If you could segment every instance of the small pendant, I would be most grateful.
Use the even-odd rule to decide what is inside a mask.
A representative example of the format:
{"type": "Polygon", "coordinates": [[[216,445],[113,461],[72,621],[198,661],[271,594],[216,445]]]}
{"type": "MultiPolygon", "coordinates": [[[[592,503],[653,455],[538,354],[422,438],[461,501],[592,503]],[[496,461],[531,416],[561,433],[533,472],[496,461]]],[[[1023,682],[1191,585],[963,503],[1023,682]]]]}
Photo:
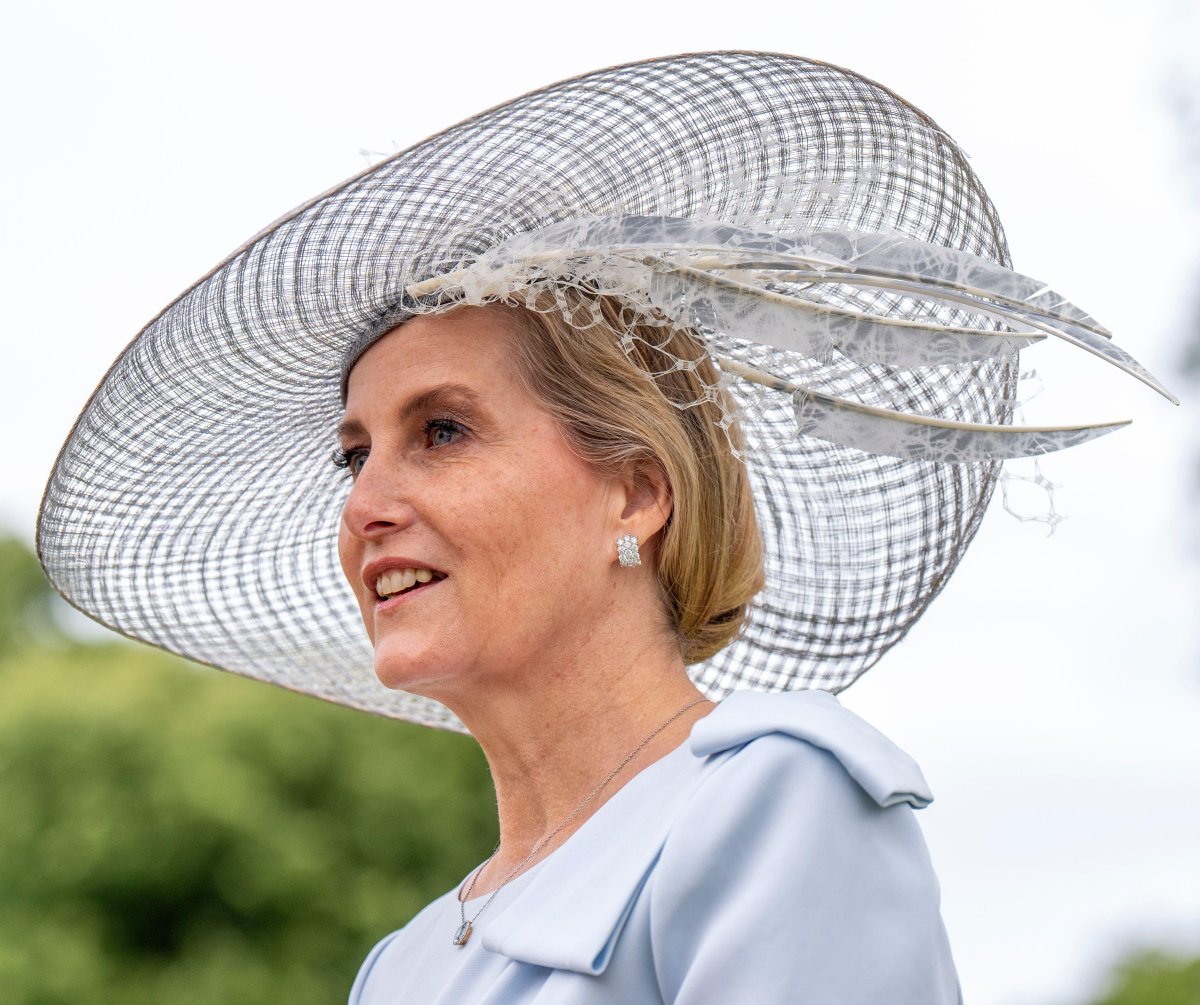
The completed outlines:
{"type": "Polygon", "coordinates": [[[457,930],[453,940],[454,945],[463,946],[468,942],[473,929],[472,921],[464,921],[457,930]]]}

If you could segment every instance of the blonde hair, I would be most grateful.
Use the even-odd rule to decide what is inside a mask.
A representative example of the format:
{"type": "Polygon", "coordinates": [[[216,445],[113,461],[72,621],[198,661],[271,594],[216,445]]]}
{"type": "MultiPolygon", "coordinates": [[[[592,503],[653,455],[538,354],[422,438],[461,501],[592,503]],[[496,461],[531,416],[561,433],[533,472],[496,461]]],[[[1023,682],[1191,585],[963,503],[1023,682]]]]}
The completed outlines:
{"type": "Polygon", "coordinates": [[[660,468],[671,490],[672,508],[656,549],[657,578],[686,665],[701,661],[723,649],[739,635],[750,601],[763,586],[763,553],[748,475],[734,449],[741,446],[739,430],[727,420],[734,412],[718,386],[718,372],[695,337],[683,328],[642,324],[625,316],[620,302],[610,297],[579,297],[569,319],[561,311],[562,290],[553,297],[536,293],[510,298],[511,317],[520,337],[515,339],[516,371],[529,392],[549,411],[580,456],[599,471],[613,475],[650,462],[660,468]]]}

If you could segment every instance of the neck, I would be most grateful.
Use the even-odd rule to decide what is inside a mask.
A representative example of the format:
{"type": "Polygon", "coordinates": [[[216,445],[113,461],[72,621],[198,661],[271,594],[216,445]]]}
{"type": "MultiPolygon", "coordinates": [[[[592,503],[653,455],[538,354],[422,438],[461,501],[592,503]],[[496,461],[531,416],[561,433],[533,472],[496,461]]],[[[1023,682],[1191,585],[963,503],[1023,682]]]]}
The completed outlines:
{"type": "Polygon", "coordinates": [[[655,641],[612,660],[573,660],[571,665],[525,669],[515,681],[511,676],[495,687],[473,688],[471,700],[450,705],[484,749],[496,790],[501,841],[497,855],[478,876],[471,896],[488,892],[553,851],[637,773],[678,746],[687,736],[693,724],[714,706],[701,700],[660,731],[523,866],[527,855],[579,807],[582,800],[648,736],[684,706],[703,697],[688,678],[673,639],[655,641]]]}

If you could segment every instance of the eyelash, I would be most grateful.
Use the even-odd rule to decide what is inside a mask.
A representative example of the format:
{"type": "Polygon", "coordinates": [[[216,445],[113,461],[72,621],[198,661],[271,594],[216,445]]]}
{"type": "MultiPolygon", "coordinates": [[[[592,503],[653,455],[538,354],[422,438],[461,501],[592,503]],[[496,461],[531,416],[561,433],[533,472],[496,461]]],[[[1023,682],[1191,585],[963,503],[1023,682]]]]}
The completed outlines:
{"type": "MultiPolygon", "coordinates": [[[[343,448],[338,447],[332,452],[331,461],[335,468],[346,470],[351,478],[355,476],[350,470],[353,463],[361,457],[364,463],[369,452],[366,448],[359,447],[343,448]]],[[[426,439],[436,430],[446,430],[456,434],[462,434],[467,431],[462,424],[449,418],[439,417],[429,419],[424,423],[423,432],[426,439]]],[[[451,444],[434,445],[431,449],[438,449],[451,444]]]]}
{"type": "Polygon", "coordinates": [[[345,469],[350,477],[353,477],[349,471],[351,464],[359,455],[364,454],[366,451],[361,448],[353,448],[347,449],[335,448],[331,455],[331,461],[335,468],[341,469],[345,469]]]}

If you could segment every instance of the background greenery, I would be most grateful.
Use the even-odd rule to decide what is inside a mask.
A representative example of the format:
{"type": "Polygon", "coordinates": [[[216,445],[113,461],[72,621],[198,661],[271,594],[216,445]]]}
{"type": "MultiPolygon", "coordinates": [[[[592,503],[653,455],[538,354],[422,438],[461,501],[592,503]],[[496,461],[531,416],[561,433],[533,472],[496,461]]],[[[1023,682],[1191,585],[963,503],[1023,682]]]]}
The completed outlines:
{"type": "MultiPolygon", "coordinates": [[[[0,537],[0,1000],[4,1005],[322,1003],[344,1001],[358,964],[374,942],[458,881],[494,845],[494,801],[486,767],[477,746],[466,737],[380,720],[229,675],[196,668],[147,648],[116,641],[88,645],[62,634],[52,613],[53,598],[32,555],[19,541],[0,537]]],[[[1110,991],[1093,1005],[1199,1005],[1200,961],[1143,952],[1114,969],[1110,991]]]]}
{"type": "Polygon", "coordinates": [[[30,552],[15,540],[0,540],[0,1001],[9,1005],[192,1003],[324,1003],[344,1001],[358,965],[373,943],[458,881],[494,844],[494,800],[483,757],[471,739],[367,716],[226,674],[191,667],[152,649],[125,643],[81,644],[55,630],[49,591],[30,552]]]}
{"type": "Polygon", "coordinates": [[[1153,951],[1134,953],[1114,969],[1112,990],[1096,1001],[1095,1005],[1200,1005],[1200,958],[1188,959],[1153,951]]]}

